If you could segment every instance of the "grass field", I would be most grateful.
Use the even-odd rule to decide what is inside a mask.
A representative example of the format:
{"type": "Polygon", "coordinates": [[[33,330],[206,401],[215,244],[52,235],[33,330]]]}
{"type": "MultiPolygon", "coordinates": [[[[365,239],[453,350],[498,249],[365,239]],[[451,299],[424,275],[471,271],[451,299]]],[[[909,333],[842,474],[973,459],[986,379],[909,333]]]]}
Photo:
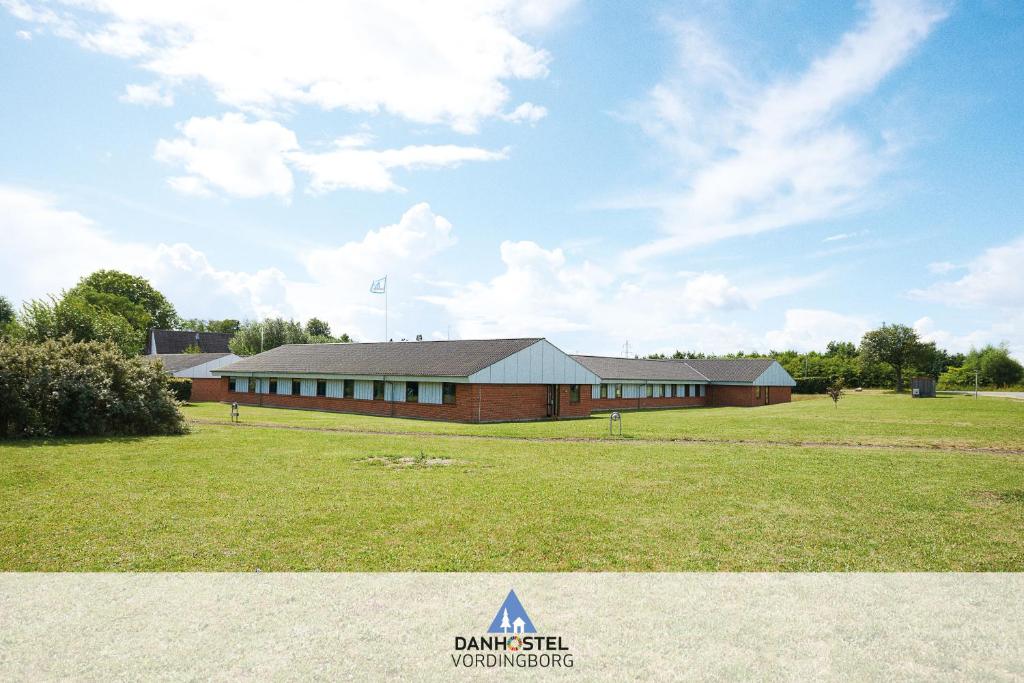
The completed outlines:
{"type": "Polygon", "coordinates": [[[452,570],[456,571],[669,570],[1023,570],[1024,561],[1024,402],[956,397],[918,401],[894,395],[850,395],[837,410],[825,399],[754,409],[697,409],[625,415],[627,440],[606,439],[607,419],[512,425],[458,425],[242,407],[244,420],[302,429],[215,424],[226,416],[226,405],[189,406],[188,416],[204,420],[184,437],[8,442],[0,446],[0,570],[452,570]]]}
{"type": "MultiPolygon", "coordinates": [[[[861,394],[851,393],[842,399],[837,409],[827,397],[809,397],[787,404],[750,408],[728,408],[625,412],[622,432],[627,439],[749,440],[763,442],[926,446],[931,447],[1024,449],[1024,402],[990,398],[976,399],[963,396],[944,396],[936,399],[914,400],[904,395],[875,392],[861,394]]],[[[298,410],[267,409],[242,405],[243,422],[371,432],[420,433],[443,435],[473,435],[506,438],[601,438],[611,440],[607,414],[598,414],[588,419],[476,425],[376,417],[298,410]]],[[[186,407],[187,417],[228,423],[229,407],[223,404],[209,403],[186,407]]]]}

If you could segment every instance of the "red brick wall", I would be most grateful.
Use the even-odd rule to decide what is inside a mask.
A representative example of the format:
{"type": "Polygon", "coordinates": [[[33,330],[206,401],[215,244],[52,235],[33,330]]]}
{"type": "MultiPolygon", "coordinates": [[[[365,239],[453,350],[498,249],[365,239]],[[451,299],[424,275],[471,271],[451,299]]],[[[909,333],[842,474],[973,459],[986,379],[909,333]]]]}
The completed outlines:
{"type": "Polygon", "coordinates": [[[559,385],[560,407],[559,405],[560,412],[559,416],[564,418],[579,417],[588,417],[592,411],[591,385],[587,384],[579,384],[579,403],[571,403],[570,396],[569,385],[559,385]]]}
{"type": "Polygon", "coordinates": [[[755,394],[755,388],[748,385],[709,385],[709,405],[716,406],[733,406],[750,407],[758,405],[763,402],[763,399],[758,399],[755,394]]]}
{"type": "MultiPolygon", "coordinates": [[[[228,379],[194,379],[192,397],[193,401],[236,401],[242,404],[309,409],[372,415],[468,422],[492,422],[543,419],[547,417],[547,385],[487,384],[456,384],[456,403],[441,405],[334,398],[228,392],[228,379]]],[[[755,388],[750,386],[708,385],[706,397],[629,398],[592,399],[592,385],[580,385],[580,403],[570,403],[569,385],[559,385],[560,418],[587,417],[592,411],[673,408],[708,406],[755,406],[764,404],[764,392],[769,389],[769,399],[772,404],[791,401],[790,387],[761,387],[761,397],[757,398],[755,388]]]]}
{"type": "MultiPolygon", "coordinates": [[[[226,379],[222,379],[222,398],[197,399],[235,401],[241,404],[289,408],[299,408],[373,415],[469,422],[487,422],[544,419],[547,415],[547,385],[483,384],[456,384],[456,404],[431,404],[359,400],[355,399],[264,394],[242,392],[228,393],[226,379]]],[[[584,403],[581,389],[581,403],[570,405],[567,385],[561,385],[560,392],[562,400],[561,417],[590,415],[588,404],[584,403]]]]}
{"type": "Polygon", "coordinates": [[[192,380],[191,401],[223,401],[227,399],[227,391],[228,383],[227,379],[221,378],[197,378],[192,380]]]}
{"type": "Polygon", "coordinates": [[[791,401],[791,388],[782,386],[760,387],[760,395],[758,395],[758,387],[737,385],[711,385],[709,389],[709,405],[716,406],[729,406],[752,407],[766,404],[766,398],[770,404],[782,403],[791,401]]]}
{"type": "Polygon", "coordinates": [[[668,408],[690,407],[705,406],[707,397],[696,397],[692,397],[630,398],[591,399],[591,406],[593,411],[608,410],[626,410],[668,408]]]}

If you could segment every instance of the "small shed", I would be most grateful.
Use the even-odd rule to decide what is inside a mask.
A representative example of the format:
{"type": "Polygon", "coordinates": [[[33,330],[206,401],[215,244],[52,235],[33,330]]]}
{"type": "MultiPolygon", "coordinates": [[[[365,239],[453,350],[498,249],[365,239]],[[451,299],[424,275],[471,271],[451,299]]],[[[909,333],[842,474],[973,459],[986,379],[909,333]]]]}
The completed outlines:
{"type": "Polygon", "coordinates": [[[934,378],[927,376],[915,377],[911,379],[911,392],[913,398],[936,397],[936,387],[934,378]]]}

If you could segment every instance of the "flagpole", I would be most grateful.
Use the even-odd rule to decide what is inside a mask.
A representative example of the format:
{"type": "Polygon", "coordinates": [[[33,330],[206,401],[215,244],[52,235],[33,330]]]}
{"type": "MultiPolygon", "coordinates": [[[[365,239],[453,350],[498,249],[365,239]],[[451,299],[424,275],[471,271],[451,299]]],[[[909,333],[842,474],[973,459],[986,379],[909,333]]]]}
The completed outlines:
{"type": "Polygon", "coordinates": [[[389,341],[388,336],[388,299],[387,284],[385,280],[385,289],[384,287],[385,299],[385,342],[389,341]]]}

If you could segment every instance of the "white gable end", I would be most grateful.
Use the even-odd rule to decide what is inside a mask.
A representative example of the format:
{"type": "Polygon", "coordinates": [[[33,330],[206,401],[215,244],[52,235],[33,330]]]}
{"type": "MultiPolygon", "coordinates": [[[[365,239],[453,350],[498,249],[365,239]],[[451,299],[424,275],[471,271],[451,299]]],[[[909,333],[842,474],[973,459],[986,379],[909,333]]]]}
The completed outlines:
{"type": "Polygon", "coordinates": [[[599,382],[598,377],[548,341],[542,339],[528,347],[469,376],[468,381],[472,383],[513,384],[594,384],[599,382]]]}
{"type": "Polygon", "coordinates": [[[756,386],[795,386],[796,382],[788,372],[775,360],[752,384],[756,386]]]}

